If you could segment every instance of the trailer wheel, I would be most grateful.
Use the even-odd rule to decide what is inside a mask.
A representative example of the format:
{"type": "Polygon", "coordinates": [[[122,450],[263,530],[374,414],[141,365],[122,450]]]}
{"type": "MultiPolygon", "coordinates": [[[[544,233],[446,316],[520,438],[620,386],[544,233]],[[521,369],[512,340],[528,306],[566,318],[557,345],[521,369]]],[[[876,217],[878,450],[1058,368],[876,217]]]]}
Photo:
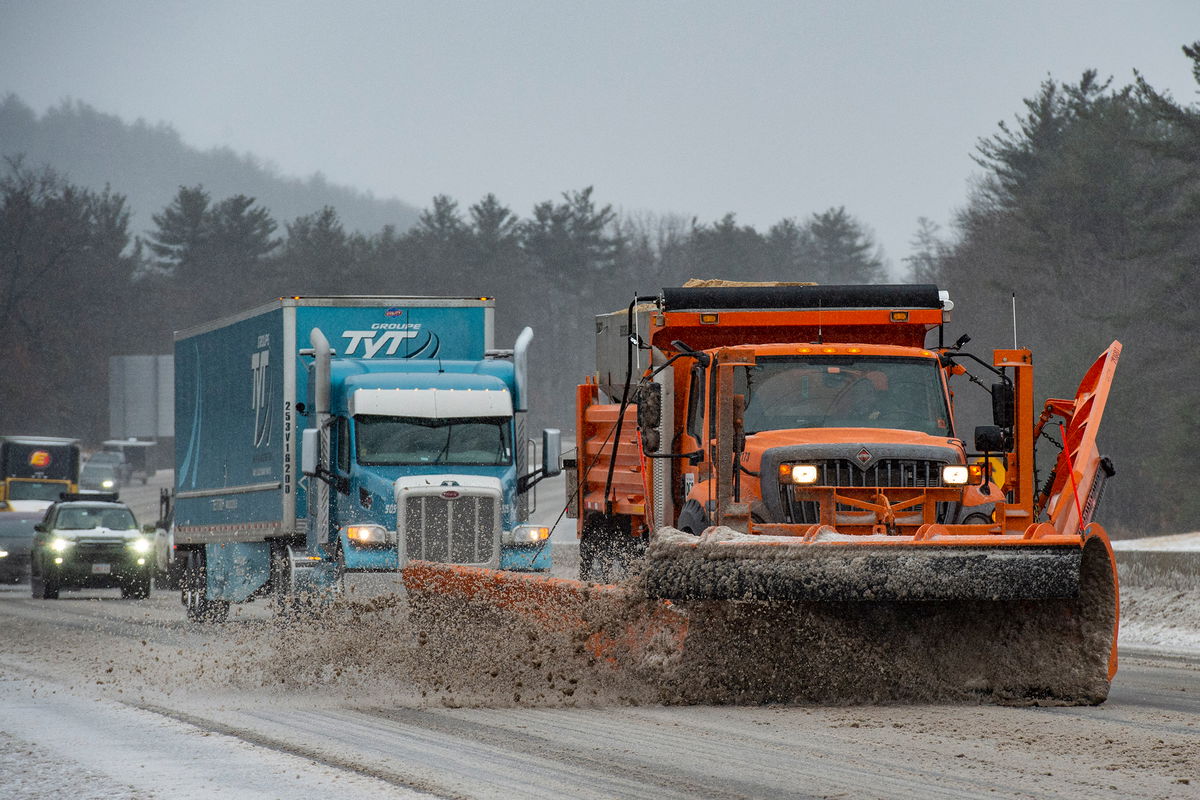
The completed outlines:
{"type": "Polygon", "coordinates": [[[599,583],[615,583],[628,575],[632,565],[644,551],[645,544],[644,539],[631,536],[631,519],[624,515],[607,515],[595,513],[586,518],[580,545],[580,580],[599,583]]]}
{"type": "Polygon", "coordinates": [[[189,549],[181,583],[181,600],[184,604],[188,620],[192,622],[205,623],[221,623],[227,618],[230,604],[226,601],[208,599],[206,573],[203,552],[189,549]]]}

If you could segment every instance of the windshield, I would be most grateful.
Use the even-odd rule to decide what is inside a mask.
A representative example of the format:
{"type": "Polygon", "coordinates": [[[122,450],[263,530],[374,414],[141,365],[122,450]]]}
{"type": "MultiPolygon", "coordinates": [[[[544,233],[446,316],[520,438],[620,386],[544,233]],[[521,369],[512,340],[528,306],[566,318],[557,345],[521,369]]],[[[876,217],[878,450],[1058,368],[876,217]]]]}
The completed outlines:
{"type": "Polygon", "coordinates": [[[0,512],[0,539],[32,539],[34,533],[33,526],[38,522],[35,518],[22,516],[17,512],[0,512]]]}
{"type": "Polygon", "coordinates": [[[801,428],[857,427],[904,429],[940,436],[950,436],[949,413],[937,365],[933,359],[861,356],[833,356],[761,357],[755,366],[736,370],[734,391],[746,395],[745,429],[748,434],[762,431],[801,428]]]}
{"type": "Polygon", "coordinates": [[[125,530],[136,529],[136,522],[132,514],[128,509],[120,508],[65,508],[60,512],[55,524],[55,528],[61,530],[83,530],[101,527],[113,530],[125,530]]]}
{"type": "Polygon", "coordinates": [[[512,462],[510,417],[429,418],[360,415],[355,417],[356,456],[358,463],[365,465],[412,465],[433,463],[472,466],[490,466],[507,465],[512,462]]]}
{"type": "Polygon", "coordinates": [[[68,485],[63,482],[15,480],[9,482],[8,499],[13,500],[57,501],[61,493],[68,489],[68,485]]]}

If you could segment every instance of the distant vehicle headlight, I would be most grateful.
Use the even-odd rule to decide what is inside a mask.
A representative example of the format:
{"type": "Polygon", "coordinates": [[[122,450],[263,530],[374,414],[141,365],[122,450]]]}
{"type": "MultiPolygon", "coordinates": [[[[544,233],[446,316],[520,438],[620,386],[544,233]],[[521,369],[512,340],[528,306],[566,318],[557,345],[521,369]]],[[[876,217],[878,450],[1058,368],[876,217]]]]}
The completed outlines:
{"type": "Polygon", "coordinates": [[[0,558],[4,558],[8,556],[8,551],[0,549],[0,558]]]}
{"type": "Polygon", "coordinates": [[[63,552],[75,544],[72,540],[59,537],[51,541],[50,546],[55,552],[63,552]]]}
{"type": "Polygon", "coordinates": [[[150,539],[140,537],[130,541],[129,545],[136,553],[143,554],[147,553],[151,550],[153,545],[150,539]]]}
{"type": "Polygon", "coordinates": [[[943,481],[948,485],[963,485],[967,483],[969,478],[969,470],[967,466],[963,465],[948,465],[943,467],[942,474],[943,481]]]}
{"type": "Polygon", "coordinates": [[[111,479],[104,479],[101,483],[101,488],[106,489],[110,489],[114,488],[115,482],[111,479]]]}

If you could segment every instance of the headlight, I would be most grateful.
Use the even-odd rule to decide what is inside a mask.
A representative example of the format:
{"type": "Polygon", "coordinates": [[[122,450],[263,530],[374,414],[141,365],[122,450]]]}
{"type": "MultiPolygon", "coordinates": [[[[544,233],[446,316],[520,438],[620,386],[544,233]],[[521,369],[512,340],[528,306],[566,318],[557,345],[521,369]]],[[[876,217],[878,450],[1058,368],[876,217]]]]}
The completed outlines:
{"type": "Polygon", "coordinates": [[[779,466],[780,476],[781,483],[806,484],[811,484],[816,482],[818,477],[818,470],[816,465],[804,464],[783,464],[779,466]]]}
{"type": "Polygon", "coordinates": [[[61,538],[57,538],[51,541],[50,546],[55,552],[63,552],[74,544],[72,540],[61,538]]]}
{"type": "Polygon", "coordinates": [[[137,553],[142,554],[148,553],[152,548],[152,543],[148,538],[140,537],[129,542],[129,546],[137,553]]]}
{"type": "Polygon", "coordinates": [[[353,542],[360,545],[379,545],[386,544],[388,538],[386,529],[379,525],[371,524],[367,525],[355,525],[347,526],[344,530],[348,539],[353,542]]]}
{"type": "Polygon", "coordinates": [[[969,470],[967,466],[963,465],[948,465],[943,467],[942,475],[943,482],[948,485],[963,485],[967,483],[969,478],[969,470]]]}
{"type": "Polygon", "coordinates": [[[101,483],[101,487],[104,489],[112,489],[114,486],[114,481],[111,479],[104,479],[101,483]]]}
{"type": "Polygon", "coordinates": [[[512,533],[514,544],[535,544],[544,541],[550,537],[550,528],[545,526],[527,525],[519,525],[514,528],[512,533]]]}
{"type": "Polygon", "coordinates": [[[8,556],[8,551],[0,549],[0,558],[4,558],[8,556]]]}

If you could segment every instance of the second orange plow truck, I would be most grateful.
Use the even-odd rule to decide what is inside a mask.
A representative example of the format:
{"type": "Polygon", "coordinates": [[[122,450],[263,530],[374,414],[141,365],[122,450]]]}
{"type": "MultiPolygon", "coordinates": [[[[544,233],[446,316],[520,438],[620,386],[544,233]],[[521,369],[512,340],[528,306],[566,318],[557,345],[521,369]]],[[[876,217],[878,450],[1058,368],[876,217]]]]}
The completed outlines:
{"type": "Polygon", "coordinates": [[[953,304],[936,286],[729,285],[723,282],[693,282],[633,301],[627,310],[597,317],[597,372],[577,389],[577,459],[569,490],[580,533],[581,581],[419,563],[408,565],[406,581],[418,615],[436,600],[482,606],[568,636],[608,663],[650,676],[684,701],[742,702],[975,698],[1003,702],[1094,703],[1104,701],[1117,665],[1118,580],[1108,536],[1093,518],[1113,465],[1098,450],[1096,436],[1121,348],[1115,341],[1087,370],[1074,397],[1035,404],[1033,354],[1025,348],[1000,349],[984,359],[942,339],[953,304]],[[982,391],[990,393],[991,419],[969,431],[955,417],[955,392],[982,391]],[[1050,463],[1035,461],[1035,443],[1041,436],[1061,448],[1050,463]]]}

